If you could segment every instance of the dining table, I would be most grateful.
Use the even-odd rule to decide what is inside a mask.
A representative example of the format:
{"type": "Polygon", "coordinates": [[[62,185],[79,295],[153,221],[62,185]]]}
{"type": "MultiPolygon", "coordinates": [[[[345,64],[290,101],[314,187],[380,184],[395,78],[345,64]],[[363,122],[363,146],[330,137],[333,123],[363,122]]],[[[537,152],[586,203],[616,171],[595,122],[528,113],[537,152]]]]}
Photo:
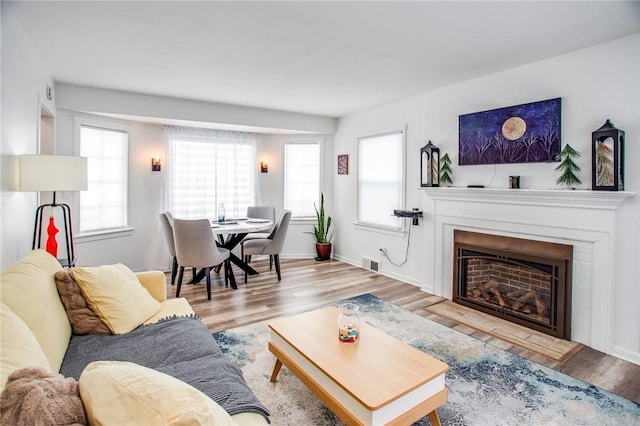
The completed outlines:
{"type": "MultiPolygon", "coordinates": [[[[260,218],[241,218],[221,221],[212,221],[211,226],[212,231],[215,236],[218,247],[228,249],[230,253],[230,261],[244,271],[249,275],[257,275],[258,272],[242,259],[236,255],[232,251],[245,237],[248,233],[265,231],[271,229],[274,223],[273,221],[260,218]]],[[[205,274],[204,269],[197,272],[191,283],[196,283],[203,279],[205,274]]],[[[237,289],[236,279],[230,267],[229,276],[229,281],[232,288],[237,289]]],[[[220,267],[219,265],[215,272],[219,271],[220,267]]]]}

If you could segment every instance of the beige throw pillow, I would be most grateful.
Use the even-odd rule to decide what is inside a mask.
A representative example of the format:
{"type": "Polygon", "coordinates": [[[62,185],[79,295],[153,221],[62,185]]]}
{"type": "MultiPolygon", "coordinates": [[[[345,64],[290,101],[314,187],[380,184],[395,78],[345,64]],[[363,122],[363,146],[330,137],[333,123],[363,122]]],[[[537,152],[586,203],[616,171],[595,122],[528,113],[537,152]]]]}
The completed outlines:
{"type": "Polygon", "coordinates": [[[123,425],[127,424],[148,425],[237,425],[225,410],[207,396],[190,385],[166,374],[130,362],[108,361],[97,361],[88,365],[80,376],[79,383],[80,393],[90,425],[123,425]]]}
{"type": "Polygon", "coordinates": [[[72,269],[69,273],[80,288],[89,307],[109,328],[113,334],[124,334],[136,328],[159,311],[161,306],[138,281],[134,273],[123,264],[115,264],[96,267],[82,267],[72,269]]]}

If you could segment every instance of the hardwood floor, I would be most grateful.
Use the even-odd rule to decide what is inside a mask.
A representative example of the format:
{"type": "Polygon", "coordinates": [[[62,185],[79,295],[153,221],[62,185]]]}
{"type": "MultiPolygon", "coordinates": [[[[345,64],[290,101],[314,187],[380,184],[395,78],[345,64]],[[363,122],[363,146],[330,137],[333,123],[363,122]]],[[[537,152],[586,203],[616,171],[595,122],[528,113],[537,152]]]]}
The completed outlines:
{"type": "MultiPolygon", "coordinates": [[[[320,307],[332,302],[366,293],[370,293],[382,299],[427,318],[513,353],[640,403],[640,366],[585,347],[563,363],[468,326],[429,310],[430,306],[443,302],[443,298],[426,293],[415,286],[338,261],[318,262],[312,259],[282,259],[282,282],[277,281],[275,270],[269,271],[268,260],[256,260],[251,263],[261,274],[248,277],[248,284],[244,284],[243,275],[239,269],[234,269],[239,288],[235,290],[224,286],[223,275],[212,274],[212,301],[207,300],[205,282],[194,285],[182,285],[181,297],[186,297],[196,313],[212,332],[224,330],[252,323],[297,313],[320,307]]],[[[166,274],[169,298],[175,297],[175,286],[170,286],[170,274],[166,274]]],[[[184,283],[191,277],[185,272],[184,283]]]]}

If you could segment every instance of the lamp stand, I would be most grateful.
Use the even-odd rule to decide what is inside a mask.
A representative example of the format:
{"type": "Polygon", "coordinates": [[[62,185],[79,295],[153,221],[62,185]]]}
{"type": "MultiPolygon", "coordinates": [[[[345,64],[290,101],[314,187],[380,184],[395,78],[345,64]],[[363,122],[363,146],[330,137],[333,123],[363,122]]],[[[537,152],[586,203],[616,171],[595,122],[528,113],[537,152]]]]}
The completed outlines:
{"type": "Polygon", "coordinates": [[[45,208],[49,207],[53,209],[58,208],[62,209],[64,222],[65,240],[67,255],[66,264],[61,262],[63,267],[73,267],[75,264],[75,258],[73,242],[71,219],[71,211],[69,205],[62,203],[56,203],[56,193],[54,190],[53,195],[53,202],[50,204],[44,204],[39,206],[36,212],[32,245],[32,249],[41,248],[41,237],[43,226],[43,215],[45,208]]]}

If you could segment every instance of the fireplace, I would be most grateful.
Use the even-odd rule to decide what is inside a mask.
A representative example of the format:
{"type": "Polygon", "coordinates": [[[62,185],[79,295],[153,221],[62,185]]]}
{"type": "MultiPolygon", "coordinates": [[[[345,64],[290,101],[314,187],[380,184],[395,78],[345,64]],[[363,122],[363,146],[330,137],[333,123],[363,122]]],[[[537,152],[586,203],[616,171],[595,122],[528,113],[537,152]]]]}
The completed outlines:
{"type": "Polygon", "coordinates": [[[573,259],[573,247],[569,245],[466,231],[455,229],[454,234],[454,250],[453,301],[460,304],[557,337],[570,340],[571,336],[571,276],[573,259]]]}

